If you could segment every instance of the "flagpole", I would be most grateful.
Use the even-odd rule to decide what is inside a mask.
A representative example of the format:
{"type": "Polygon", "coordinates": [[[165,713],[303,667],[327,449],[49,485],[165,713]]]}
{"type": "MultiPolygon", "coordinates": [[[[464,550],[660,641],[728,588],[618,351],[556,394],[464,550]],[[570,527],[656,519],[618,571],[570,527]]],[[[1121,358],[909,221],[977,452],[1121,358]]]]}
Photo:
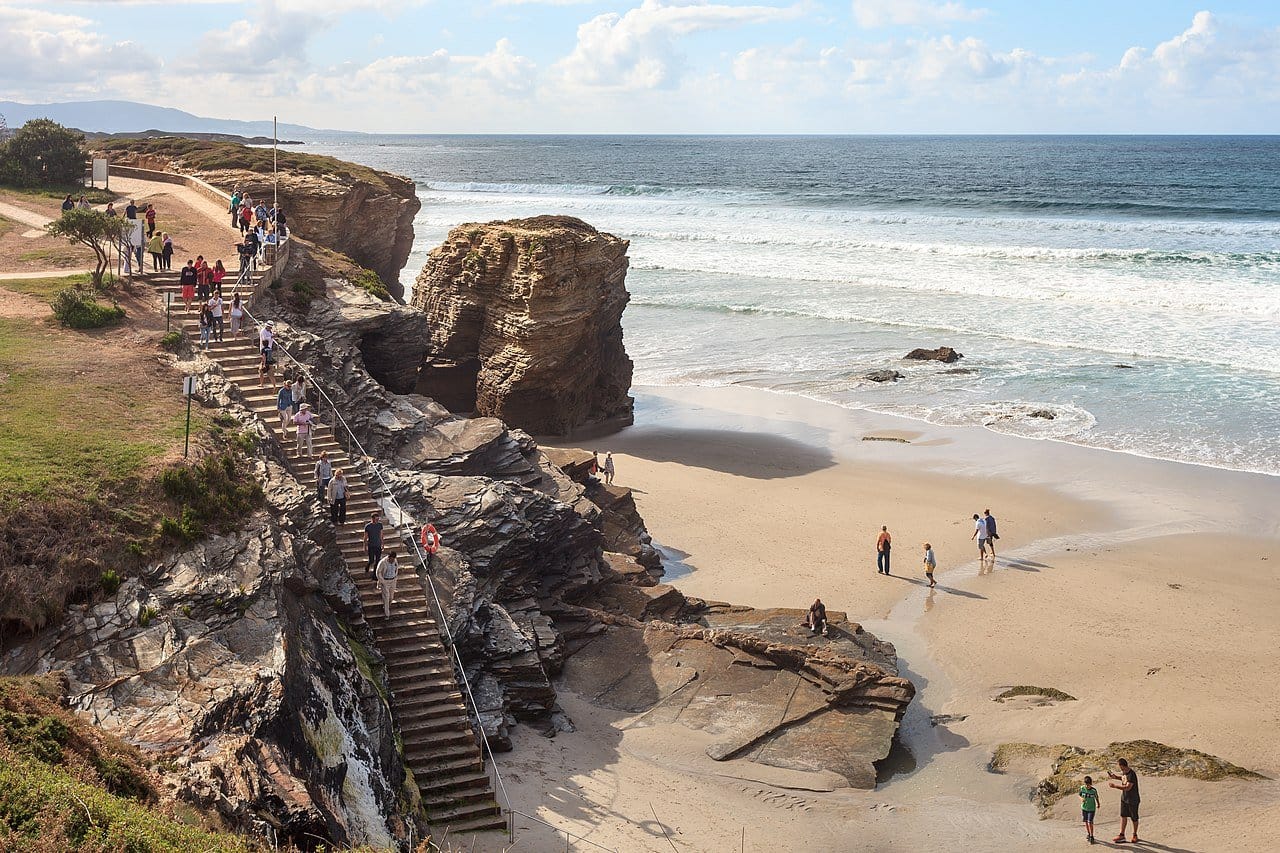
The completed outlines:
{"type": "Polygon", "coordinates": [[[278,208],[278,179],[277,164],[278,134],[277,117],[273,115],[273,207],[278,208]]]}

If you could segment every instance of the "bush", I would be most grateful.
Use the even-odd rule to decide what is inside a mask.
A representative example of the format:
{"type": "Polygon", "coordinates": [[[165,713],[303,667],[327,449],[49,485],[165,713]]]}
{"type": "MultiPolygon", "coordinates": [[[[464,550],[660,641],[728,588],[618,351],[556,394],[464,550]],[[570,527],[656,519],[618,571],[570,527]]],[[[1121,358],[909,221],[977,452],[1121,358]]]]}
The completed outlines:
{"type": "Polygon", "coordinates": [[[106,306],[99,303],[84,291],[77,288],[69,288],[59,292],[52,302],[52,309],[55,316],[63,326],[76,329],[88,329],[104,327],[118,322],[125,317],[125,311],[117,305],[106,306]]]}
{"type": "Polygon", "coordinates": [[[176,353],[180,350],[185,336],[180,331],[170,331],[163,336],[160,340],[160,347],[171,352],[176,353]]]}
{"type": "Polygon", "coordinates": [[[159,482],[166,496],[182,508],[176,517],[166,516],[162,519],[160,531],[163,537],[187,543],[202,536],[207,528],[224,528],[250,514],[259,504],[263,497],[261,487],[251,479],[241,478],[233,453],[225,452],[204,459],[190,466],[179,465],[168,468],[160,475],[159,482]]]}
{"type": "MultiPolygon", "coordinates": [[[[113,595],[117,592],[122,582],[120,575],[112,569],[107,569],[102,572],[100,579],[100,584],[103,591],[108,596],[113,595]]],[[[139,543],[130,543],[131,547],[139,543]]]]}
{"type": "Polygon", "coordinates": [[[81,149],[84,142],[84,135],[46,119],[34,119],[24,123],[0,149],[0,182],[25,187],[74,184],[83,180],[85,169],[85,156],[81,149]]]}
{"type": "Polygon", "coordinates": [[[375,297],[384,301],[391,301],[391,296],[385,285],[375,272],[365,269],[351,279],[352,284],[361,288],[375,297]]]}

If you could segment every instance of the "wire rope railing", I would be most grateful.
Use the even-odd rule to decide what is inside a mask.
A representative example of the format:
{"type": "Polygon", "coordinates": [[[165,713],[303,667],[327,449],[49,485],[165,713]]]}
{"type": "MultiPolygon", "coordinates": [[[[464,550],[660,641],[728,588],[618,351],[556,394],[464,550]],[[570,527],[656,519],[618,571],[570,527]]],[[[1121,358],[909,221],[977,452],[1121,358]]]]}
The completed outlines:
{"type": "MultiPolygon", "coordinates": [[[[306,377],[312,389],[326,401],[337,422],[341,424],[350,442],[348,452],[359,451],[352,454],[353,461],[358,459],[382,485],[384,491],[373,496],[386,498],[399,516],[395,527],[403,539],[407,539],[423,572],[450,655],[456,665],[458,677],[466,692],[471,712],[496,784],[496,790],[501,793],[500,807],[509,814],[513,813],[509,796],[482,723],[478,706],[437,589],[431,574],[430,562],[419,547],[413,530],[406,533],[404,526],[405,513],[390,485],[379,470],[373,456],[367,452],[335,402],[322,388],[306,365],[293,356],[288,349],[278,342],[272,334],[272,355],[278,350],[306,377]]],[[[265,323],[245,308],[244,315],[258,331],[261,343],[261,328],[265,323]]],[[[509,824],[508,834],[514,834],[509,824]]]]}

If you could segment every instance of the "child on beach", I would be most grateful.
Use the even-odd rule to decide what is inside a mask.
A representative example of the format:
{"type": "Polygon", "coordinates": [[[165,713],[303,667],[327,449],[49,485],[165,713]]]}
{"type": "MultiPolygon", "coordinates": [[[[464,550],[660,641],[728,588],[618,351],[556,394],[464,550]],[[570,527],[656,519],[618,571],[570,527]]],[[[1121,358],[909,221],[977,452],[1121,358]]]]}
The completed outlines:
{"type": "Polygon", "coordinates": [[[926,542],[924,548],[923,564],[929,587],[932,588],[937,585],[934,578],[934,571],[936,568],[936,557],[932,549],[931,544],[926,542]]]}
{"type": "Polygon", "coordinates": [[[1079,795],[1081,799],[1082,819],[1086,830],[1088,843],[1095,844],[1094,829],[1094,820],[1099,800],[1099,792],[1094,786],[1091,776],[1084,776],[1084,783],[1079,790],[1079,795]]]}

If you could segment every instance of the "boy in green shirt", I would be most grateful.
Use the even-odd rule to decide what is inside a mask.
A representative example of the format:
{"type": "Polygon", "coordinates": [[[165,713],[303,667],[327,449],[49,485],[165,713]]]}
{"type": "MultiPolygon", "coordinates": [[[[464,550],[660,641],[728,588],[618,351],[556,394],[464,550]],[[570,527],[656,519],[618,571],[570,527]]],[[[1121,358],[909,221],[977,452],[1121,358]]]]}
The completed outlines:
{"type": "Polygon", "coordinates": [[[1094,820],[1099,800],[1099,792],[1094,786],[1091,776],[1085,776],[1083,784],[1079,790],[1079,795],[1081,799],[1082,817],[1087,834],[1089,844],[1095,843],[1094,832],[1094,820]]]}

